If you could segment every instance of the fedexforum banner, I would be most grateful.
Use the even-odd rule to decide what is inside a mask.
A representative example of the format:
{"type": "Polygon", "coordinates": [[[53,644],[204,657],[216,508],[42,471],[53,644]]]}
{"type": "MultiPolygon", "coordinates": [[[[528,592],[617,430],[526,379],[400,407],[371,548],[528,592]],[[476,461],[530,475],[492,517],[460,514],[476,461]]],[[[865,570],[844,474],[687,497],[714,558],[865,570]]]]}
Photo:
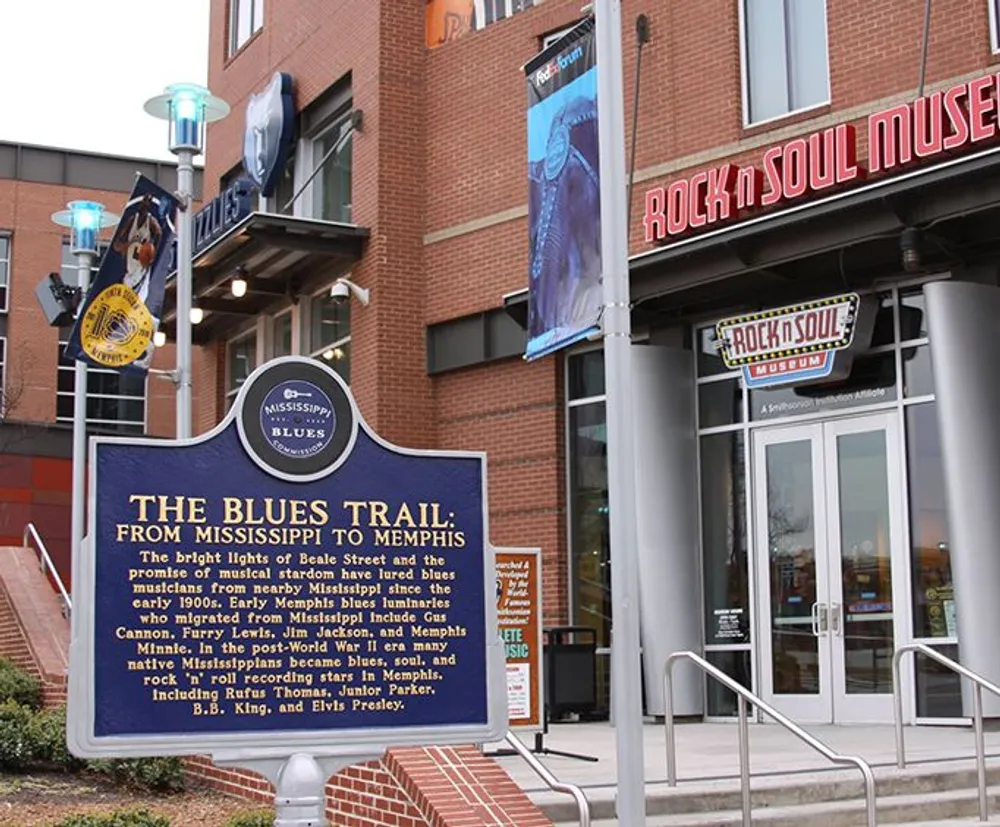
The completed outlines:
{"type": "Polygon", "coordinates": [[[597,80],[593,17],[584,21],[525,65],[528,95],[529,218],[529,288],[528,341],[525,358],[531,360],[553,352],[589,336],[598,329],[602,295],[601,268],[597,80]]]}
{"type": "Polygon", "coordinates": [[[154,349],[152,338],[158,327],[163,305],[166,276],[171,268],[171,250],[174,238],[173,219],[178,203],[174,196],[140,173],[137,178],[109,247],[105,253],[96,278],[86,296],[66,348],[69,357],[103,368],[144,372],[148,369],[154,349]]]}

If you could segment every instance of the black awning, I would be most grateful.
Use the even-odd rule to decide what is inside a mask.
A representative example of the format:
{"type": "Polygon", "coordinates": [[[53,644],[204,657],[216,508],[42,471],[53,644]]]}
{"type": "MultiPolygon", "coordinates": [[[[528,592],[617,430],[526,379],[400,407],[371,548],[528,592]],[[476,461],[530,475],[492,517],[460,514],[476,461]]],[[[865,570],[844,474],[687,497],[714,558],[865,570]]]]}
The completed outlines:
{"type": "MultiPolygon", "coordinates": [[[[369,232],[367,228],[341,223],[267,213],[253,212],[196,255],[193,264],[193,304],[205,311],[204,320],[193,328],[194,342],[203,343],[223,338],[245,318],[255,316],[307,288],[318,279],[329,282],[349,271],[361,258],[369,232]],[[247,293],[239,299],[231,294],[230,282],[238,274],[248,282],[247,293]]],[[[176,308],[176,281],[173,273],[168,279],[162,328],[170,338],[174,336],[176,308]]]]}
{"type": "Polygon", "coordinates": [[[903,272],[901,241],[904,230],[916,227],[920,259],[910,272],[932,272],[975,263],[1000,255],[1000,146],[848,188],[834,194],[753,217],[716,230],[682,239],[630,259],[631,297],[637,317],[707,313],[737,304],[764,306],[774,297],[803,287],[815,292],[867,286],[875,280],[903,272]]]}

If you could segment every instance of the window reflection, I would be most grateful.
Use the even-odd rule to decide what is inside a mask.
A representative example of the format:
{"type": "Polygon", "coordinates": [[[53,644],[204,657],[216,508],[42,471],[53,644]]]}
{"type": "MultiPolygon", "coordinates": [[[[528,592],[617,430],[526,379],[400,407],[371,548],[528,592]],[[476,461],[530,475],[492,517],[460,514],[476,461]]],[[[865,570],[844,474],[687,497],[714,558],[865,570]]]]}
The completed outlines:
{"type": "Polygon", "coordinates": [[[603,402],[569,408],[570,432],[570,487],[572,522],[572,541],[571,558],[573,590],[574,623],[597,629],[597,646],[602,647],[609,645],[611,609],[607,477],[606,407],[603,402]]]}
{"type": "Polygon", "coordinates": [[[703,546],[706,619],[706,642],[710,644],[734,644],[750,642],[747,571],[743,432],[732,432],[701,437],[701,454],[702,542],[703,546]]]}
{"type": "Polygon", "coordinates": [[[906,409],[907,457],[909,482],[911,550],[913,569],[914,636],[919,637],[953,637],[957,635],[955,624],[955,597],[950,565],[949,540],[941,449],[934,404],[930,403],[912,406],[906,409]]]}

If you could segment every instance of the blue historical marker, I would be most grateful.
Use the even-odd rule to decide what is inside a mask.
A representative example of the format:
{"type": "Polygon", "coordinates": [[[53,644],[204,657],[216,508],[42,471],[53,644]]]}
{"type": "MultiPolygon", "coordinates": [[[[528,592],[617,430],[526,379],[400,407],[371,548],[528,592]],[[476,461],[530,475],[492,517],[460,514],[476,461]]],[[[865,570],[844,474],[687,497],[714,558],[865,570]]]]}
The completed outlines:
{"type": "Polygon", "coordinates": [[[91,440],[89,542],[74,566],[75,606],[69,701],[69,742],[73,753],[84,757],[204,753],[345,755],[378,752],[390,745],[495,741],[507,730],[503,653],[497,629],[493,557],[487,534],[485,457],[477,453],[407,451],[383,442],[362,421],[348,389],[333,371],[313,360],[286,356],[252,373],[225,421],[204,437],[181,442],[101,437],[91,440]]]}

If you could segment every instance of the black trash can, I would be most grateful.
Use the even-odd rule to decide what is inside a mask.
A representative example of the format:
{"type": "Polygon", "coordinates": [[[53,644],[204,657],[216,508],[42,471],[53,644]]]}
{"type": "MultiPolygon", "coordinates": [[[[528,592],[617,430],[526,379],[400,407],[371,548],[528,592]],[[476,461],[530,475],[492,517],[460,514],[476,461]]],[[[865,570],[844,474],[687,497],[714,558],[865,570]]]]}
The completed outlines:
{"type": "Polygon", "coordinates": [[[545,678],[545,701],[548,719],[555,721],[574,713],[585,719],[593,716],[597,708],[597,671],[596,664],[597,630],[587,626],[561,626],[543,629],[545,640],[543,651],[545,678]]]}

